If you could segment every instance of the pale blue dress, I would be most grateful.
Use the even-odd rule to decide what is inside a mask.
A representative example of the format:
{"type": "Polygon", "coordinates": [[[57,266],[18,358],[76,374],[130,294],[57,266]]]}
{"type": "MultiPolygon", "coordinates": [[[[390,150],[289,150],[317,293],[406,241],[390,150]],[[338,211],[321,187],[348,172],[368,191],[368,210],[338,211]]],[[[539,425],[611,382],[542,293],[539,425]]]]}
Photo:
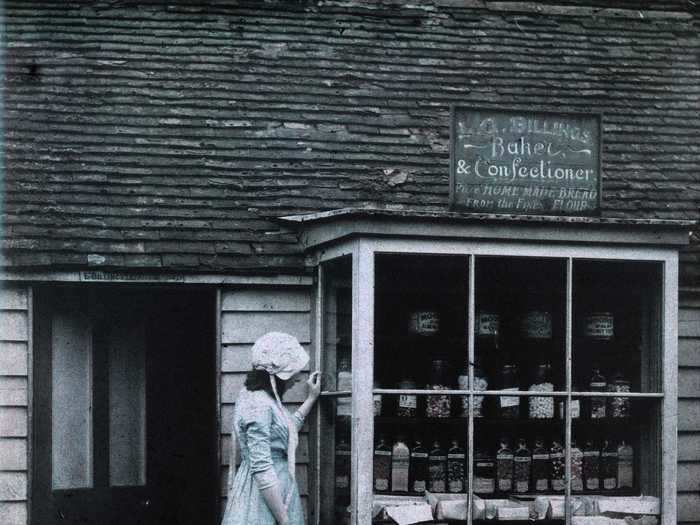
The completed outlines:
{"type": "MultiPolygon", "coordinates": [[[[276,525],[276,521],[264,500],[259,490],[278,484],[284,501],[289,491],[293,491],[288,509],[289,525],[305,525],[305,520],[297,485],[291,478],[288,471],[287,452],[289,430],[280,409],[273,399],[263,390],[249,391],[243,387],[237,399],[233,420],[233,427],[240,450],[241,462],[229,491],[222,525],[276,525]]],[[[299,431],[304,420],[298,412],[291,414],[287,413],[299,431]]]]}

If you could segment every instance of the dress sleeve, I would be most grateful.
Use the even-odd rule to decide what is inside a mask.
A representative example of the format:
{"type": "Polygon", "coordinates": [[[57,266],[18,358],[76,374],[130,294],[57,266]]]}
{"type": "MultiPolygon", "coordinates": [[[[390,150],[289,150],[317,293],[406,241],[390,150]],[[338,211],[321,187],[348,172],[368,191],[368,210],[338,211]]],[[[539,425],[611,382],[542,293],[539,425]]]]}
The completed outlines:
{"type": "Polygon", "coordinates": [[[297,431],[300,431],[304,423],[304,418],[298,410],[291,415],[292,421],[294,422],[297,431]]]}
{"type": "Polygon", "coordinates": [[[277,484],[278,480],[273,465],[271,456],[270,439],[270,429],[272,418],[271,408],[267,406],[257,407],[249,413],[245,423],[245,429],[251,466],[251,471],[259,489],[264,490],[277,484]]]}

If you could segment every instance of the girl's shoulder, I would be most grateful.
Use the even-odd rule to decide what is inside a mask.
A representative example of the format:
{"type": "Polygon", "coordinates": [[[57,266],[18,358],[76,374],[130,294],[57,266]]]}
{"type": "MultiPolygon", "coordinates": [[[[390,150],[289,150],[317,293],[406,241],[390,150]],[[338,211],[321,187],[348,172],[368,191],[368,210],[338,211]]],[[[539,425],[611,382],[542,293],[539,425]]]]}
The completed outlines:
{"type": "Polygon", "coordinates": [[[242,418],[246,420],[257,419],[269,414],[273,407],[274,402],[266,392],[262,390],[250,391],[244,386],[239,393],[236,403],[235,412],[242,418]]]}

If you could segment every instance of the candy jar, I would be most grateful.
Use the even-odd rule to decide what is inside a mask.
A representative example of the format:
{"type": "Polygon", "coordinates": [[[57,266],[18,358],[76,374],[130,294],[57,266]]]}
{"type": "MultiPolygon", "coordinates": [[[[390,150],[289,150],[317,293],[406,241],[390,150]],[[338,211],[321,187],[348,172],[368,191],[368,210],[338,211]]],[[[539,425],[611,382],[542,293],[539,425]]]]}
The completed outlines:
{"type": "Polygon", "coordinates": [[[441,447],[439,441],[435,440],[433,446],[429,453],[428,460],[429,479],[428,480],[428,491],[435,493],[442,493],[446,492],[447,470],[447,457],[445,452],[441,447]]]}
{"type": "MultiPolygon", "coordinates": [[[[417,413],[417,396],[414,394],[400,394],[398,399],[397,416],[402,417],[416,417],[417,413]]],[[[406,378],[398,383],[398,388],[404,390],[415,390],[417,387],[415,382],[410,379],[406,378]]]]}
{"type": "Polygon", "coordinates": [[[563,449],[560,441],[554,439],[550,451],[550,473],[551,489],[556,492],[563,492],[565,489],[565,458],[563,449]]]}
{"type": "Polygon", "coordinates": [[[382,435],[374,451],[374,463],[373,467],[374,479],[374,489],[379,492],[384,492],[390,490],[390,485],[392,461],[392,453],[391,448],[387,445],[384,437],[382,435]]]}
{"type": "MultiPolygon", "coordinates": [[[[462,368],[457,378],[457,385],[460,390],[469,390],[469,361],[465,360],[462,368]]],[[[461,406],[460,415],[462,417],[468,417],[469,413],[469,396],[460,396],[460,408],[461,406]]]]}
{"type": "Polygon", "coordinates": [[[349,491],[350,485],[350,473],[351,467],[350,446],[346,439],[341,438],[335,449],[335,487],[337,492],[344,492],[349,491]]]}
{"type": "MultiPolygon", "coordinates": [[[[608,410],[609,417],[614,418],[628,418],[631,414],[630,398],[625,396],[621,396],[619,397],[612,397],[608,398],[609,403],[608,410]]],[[[608,392],[616,392],[629,393],[631,389],[631,383],[618,371],[612,382],[608,384],[608,392]]]]}
{"type": "Polygon", "coordinates": [[[603,447],[601,451],[601,473],[602,485],[604,490],[613,490],[617,488],[618,460],[618,455],[617,446],[614,445],[612,441],[606,439],[603,443],[603,447]]]}
{"type": "Polygon", "coordinates": [[[427,488],[428,472],[428,451],[424,448],[420,439],[416,439],[410,454],[409,478],[410,490],[412,492],[423,494],[427,488]]]}
{"type": "MultiPolygon", "coordinates": [[[[499,416],[505,419],[515,419],[519,418],[519,413],[520,399],[516,396],[498,396],[499,416]]],[[[518,370],[516,365],[510,362],[506,362],[502,367],[501,372],[501,384],[500,389],[503,391],[518,391],[518,370]]]]}
{"type": "Polygon", "coordinates": [[[496,457],[497,485],[498,491],[504,493],[511,492],[513,488],[514,464],[514,456],[506,437],[501,437],[500,444],[496,457]]]}
{"type": "Polygon", "coordinates": [[[399,436],[392,448],[391,487],[391,492],[408,492],[409,486],[409,474],[410,452],[403,436],[399,436]]]}
{"type": "Polygon", "coordinates": [[[518,447],[514,454],[514,488],[516,493],[522,494],[530,491],[530,486],[532,459],[531,454],[527,447],[525,439],[521,438],[518,443],[518,447]]]}
{"type": "Polygon", "coordinates": [[[622,439],[617,449],[618,455],[618,475],[617,473],[618,488],[623,489],[632,489],[634,485],[634,449],[622,439]]]}
{"type": "Polygon", "coordinates": [[[584,488],[583,479],[583,451],[577,446],[576,441],[572,441],[570,457],[571,461],[571,490],[575,492],[583,492],[584,488]]]}
{"type": "MultiPolygon", "coordinates": [[[[529,417],[532,419],[550,419],[554,418],[554,397],[535,396],[529,398],[529,417]]],[[[529,391],[546,392],[551,392],[555,389],[551,380],[551,363],[540,363],[537,368],[535,382],[530,386],[529,391]]]]}
{"type": "MultiPolygon", "coordinates": [[[[338,363],[337,374],[337,381],[336,385],[337,391],[352,391],[352,381],[351,360],[347,357],[341,357],[338,363]]],[[[352,413],[351,402],[351,397],[341,397],[337,399],[336,406],[336,412],[338,416],[345,417],[350,417],[352,413]]]]}
{"type": "Polygon", "coordinates": [[[536,492],[547,492],[549,488],[550,460],[549,451],[545,448],[544,443],[541,437],[537,437],[535,441],[535,446],[532,455],[532,483],[536,492]]]}
{"type": "MultiPolygon", "coordinates": [[[[591,419],[600,419],[606,417],[606,401],[605,397],[590,397],[590,404],[589,415],[591,419]]],[[[589,384],[589,390],[592,392],[603,392],[607,390],[607,383],[598,366],[594,365],[591,378],[589,384]]]]}
{"type": "Polygon", "coordinates": [[[447,454],[447,471],[448,481],[447,488],[449,493],[462,493],[466,491],[465,474],[465,450],[458,445],[458,440],[454,439],[451,442],[451,446],[447,454]]]}
{"type": "Polygon", "coordinates": [[[487,449],[483,448],[479,448],[475,451],[474,462],[474,492],[481,495],[489,495],[495,493],[495,480],[496,476],[495,467],[495,458],[489,454],[487,449]]]}
{"type": "MultiPolygon", "coordinates": [[[[449,418],[451,409],[450,398],[448,395],[440,395],[434,394],[427,396],[426,405],[426,416],[433,418],[449,418]]],[[[447,390],[450,388],[447,380],[447,371],[449,367],[448,361],[439,359],[432,360],[430,379],[429,390],[447,390]]]]}
{"type": "Polygon", "coordinates": [[[586,442],[583,452],[583,474],[585,489],[588,491],[596,491],[600,490],[600,451],[596,445],[590,440],[586,442]]]}
{"type": "MultiPolygon", "coordinates": [[[[382,410],[382,404],[383,399],[381,394],[373,394],[373,407],[374,417],[381,416],[382,410]]],[[[376,389],[381,388],[380,384],[375,380],[374,383],[374,388],[376,389]]]]}

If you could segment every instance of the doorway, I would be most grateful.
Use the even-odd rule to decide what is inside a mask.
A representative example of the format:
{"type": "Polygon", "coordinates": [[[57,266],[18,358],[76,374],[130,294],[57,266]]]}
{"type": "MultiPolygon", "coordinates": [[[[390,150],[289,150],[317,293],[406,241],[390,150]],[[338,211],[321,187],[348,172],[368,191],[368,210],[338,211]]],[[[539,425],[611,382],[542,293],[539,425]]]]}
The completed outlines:
{"type": "Polygon", "coordinates": [[[37,525],[71,524],[102,525],[216,524],[218,514],[219,487],[215,330],[215,296],[211,290],[138,289],[122,287],[46,287],[35,291],[35,331],[32,522],[37,525]]]}

